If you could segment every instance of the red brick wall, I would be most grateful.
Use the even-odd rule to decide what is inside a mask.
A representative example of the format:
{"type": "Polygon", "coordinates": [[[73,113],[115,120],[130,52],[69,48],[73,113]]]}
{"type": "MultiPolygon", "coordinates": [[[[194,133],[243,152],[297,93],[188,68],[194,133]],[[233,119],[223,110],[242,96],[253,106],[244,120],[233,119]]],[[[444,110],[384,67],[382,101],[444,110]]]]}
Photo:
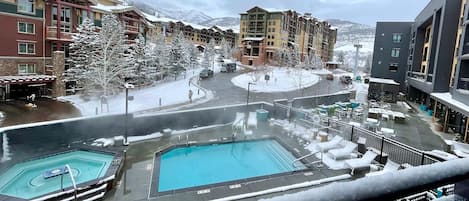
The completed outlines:
{"type": "Polygon", "coordinates": [[[18,16],[6,15],[0,14],[0,23],[1,27],[0,42],[0,56],[19,57],[42,57],[43,51],[43,25],[41,20],[18,16]],[[34,55],[18,55],[18,40],[35,41],[36,47],[34,55]],[[26,22],[35,24],[35,34],[26,34],[18,33],[18,22],[26,22]]]}

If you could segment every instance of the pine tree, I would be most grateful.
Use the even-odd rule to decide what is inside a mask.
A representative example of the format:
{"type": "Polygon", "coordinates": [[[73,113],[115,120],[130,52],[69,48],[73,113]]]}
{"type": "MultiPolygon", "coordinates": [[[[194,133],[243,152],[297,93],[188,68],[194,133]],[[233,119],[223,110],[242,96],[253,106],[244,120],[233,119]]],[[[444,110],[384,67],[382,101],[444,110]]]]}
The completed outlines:
{"type": "Polygon", "coordinates": [[[187,47],[187,42],[182,32],[179,32],[172,40],[169,54],[171,69],[171,73],[178,74],[182,71],[184,71],[189,63],[189,59],[187,47]]]}
{"type": "Polygon", "coordinates": [[[229,44],[227,42],[225,38],[223,38],[220,44],[222,52],[221,50],[221,56],[226,59],[232,58],[231,57],[231,48],[229,44]]]}
{"type": "Polygon", "coordinates": [[[65,74],[75,79],[88,91],[95,91],[100,92],[105,96],[109,95],[115,92],[124,84],[125,78],[130,77],[135,70],[134,62],[135,62],[133,50],[129,48],[126,42],[127,38],[121,23],[115,15],[104,15],[102,19],[102,27],[98,34],[89,33],[96,28],[90,26],[91,22],[86,22],[79,26],[78,32],[74,36],[74,41],[71,46],[72,66],[65,74]]]}

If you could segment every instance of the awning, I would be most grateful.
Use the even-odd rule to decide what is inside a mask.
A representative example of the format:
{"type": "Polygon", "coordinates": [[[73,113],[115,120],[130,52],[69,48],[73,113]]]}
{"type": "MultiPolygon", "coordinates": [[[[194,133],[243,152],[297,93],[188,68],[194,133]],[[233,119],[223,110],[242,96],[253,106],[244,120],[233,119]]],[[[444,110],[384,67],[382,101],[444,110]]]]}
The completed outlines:
{"type": "Polygon", "coordinates": [[[56,76],[42,75],[19,75],[17,76],[0,76],[0,85],[4,85],[9,84],[13,85],[14,84],[38,84],[52,82],[55,80],[56,80],[56,76]]]}

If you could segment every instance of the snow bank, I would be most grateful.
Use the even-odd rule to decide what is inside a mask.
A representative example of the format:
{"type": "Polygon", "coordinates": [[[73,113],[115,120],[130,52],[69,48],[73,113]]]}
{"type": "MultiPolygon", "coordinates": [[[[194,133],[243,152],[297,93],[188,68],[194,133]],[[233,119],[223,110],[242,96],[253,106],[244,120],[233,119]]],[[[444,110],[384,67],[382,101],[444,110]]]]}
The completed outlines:
{"type": "Polygon", "coordinates": [[[437,163],[430,165],[415,167],[372,177],[367,177],[348,182],[340,182],[334,183],[321,187],[308,190],[301,192],[275,197],[267,200],[278,201],[288,201],[295,200],[300,201],[313,200],[323,201],[335,200],[339,201],[344,200],[376,200],[384,196],[395,195],[395,193],[411,189],[420,189],[422,186],[449,178],[455,178],[460,177],[469,173],[469,169],[467,165],[469,163],[469,159],[458,159],[441,163],[437,163]]]}
{"type": "Polygon", "coordinates": [[[332,72],[326,69],[316,69],[309,71],[311,72],[318,75],[327,75],[332,73],[332,72]]]}
{"type": "MultiPolygon", "coordinates": [[[[207,96],[203,89],[198,94],[198,88],[192,84],[189,87],[190,74],[198,75],[198,71],[193,72],[195,73],[187,72],[187,79],[183,79],[166,83],[157,84],[153,86],[140,89],[129,90],[129,95],[134,97],[134,101],[129,101],[129,113],[159,108],[159,100],[161,97],[161,107],[166,107],[181,104],[189,103],[189,97],[188,99],[189,90],[193,90],[193,95],[192,97],[194,103],[207,96]]],[[[125,92],[120,93],[120,94],[108,97],[109,112],[107,110],[107,106],[103,104],[103,112],[101,109],[100,99],[95,97],[88,101],[83,100],[79,95],[66,96],[60,97],[58,99],[71,102],[71,103],[78,108],[83,116],[91,116],[96,115],[96,111],[98,108],[98,114],[121,114],[125,113],[125,92]]],[[[213,96],[207,97],[212,98],[213,96]]]]}
{"type": "Polygon", "coordinates": [[[348,179],[352,177],[351,176],[347,174],[333,177],[331,177],[319,180],[295,184],[287,186],[284,186],[256,192],[237,195],[232,196],[218,199],[214,200],[215,201],[222,201],[237,200],[249,198],[263,195],[275,193],[280,192],[284,192],[289,190],[308,187],[312,186],[316,186],[321,184],[331,182],[348,179]]]}
{"type": "Polygon", "coordinates": [[[155,133],[143,136],[129,136],[128,138],[128,142],[130,143],[134,143],[147,140],[154,139],[161,137],[162,137],[162,134],[160,132],[156,132],[158,133],[155,133]]]}
{"type": "Polygon", "coordinates": [[[262,71],[257,71],[244,74],[234,77],[231,81],[234,85],[243,88],[247,90],[249,82],[256,84],[250,86],[250,91],[255,92],[264,92],[268,93],[273,92],[283,92],[292,91],[304,88],[307,88],[312,86],[319,82],[320,78],[316,75],[311,72],[306,70],[290,69],[284,67],[280,68],[269,67],[262,71]],[[270,76],[270,79],[267,83],[264,78],[265,74],[270,76]]]}

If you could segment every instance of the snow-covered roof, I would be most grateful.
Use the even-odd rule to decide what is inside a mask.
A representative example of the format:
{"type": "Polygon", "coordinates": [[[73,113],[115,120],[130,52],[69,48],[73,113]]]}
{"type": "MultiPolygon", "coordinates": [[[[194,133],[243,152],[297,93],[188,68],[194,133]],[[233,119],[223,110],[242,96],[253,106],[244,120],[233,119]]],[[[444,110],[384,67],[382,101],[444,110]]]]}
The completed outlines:
{"type": "Polygon", "coordinates": [[[178,20],[170,19],[172,18],[160,17],[148,14],[144,12],[142,12],[144,16],[148,21],[153,22],[175,22],[178,20]]]}
{"type": "Polygon", "coordinates": [[[370,78],[370,80],[368,81],[375,83],[387,84],[394,85],[400,85],[400,84],[391,79],[375,78],[370,78]]]}
{"type": "Polygon", "coordinates": [[[243,39],[243,40],[247,41],[245,40],[250,41],[260,41],[264,40],[264,37],[247,37],[243,39]]]}
{"type": "Polygon", "coordinates": [[[341,62],[335,61],[329,61],[327,62],[325,63],[327,64],[336,65],[343,64],[341,62]]]}
{"type": "Polygon", "coordinates": [[[289,9],[285,9],[271,8],[261,8],[269,12],[283,12],[289,9]]]}
{"type": "Polygon", "coordinates": [[[451,93],[447,92],[448,93],[431,93],[431,96],[436,98],[439,101],[448,104],[449,107],[453,107],[453,109],[458,110],[462,113],[465,113],[465,115],[469,115],[469,105],[466,104],[458,100],[454,99],[451,93]]]}
{"type": "Polygon", "coordinates": [[[4,84],[8,84],[8,83],[12,84],[31,83],[37,83],[50,82],[56,79],[56,76],[42,75],[19,75],[17,76],[0,76],[0,83],[4,84]]]}
{"type": "Polygon", "coordinates": [[[99,10],[112,13],[117,12],[122,12],[136,10],[138,9],[134,9],[136,8],[132,6],[118,5],[112,6],[104,5],[99,3],[96,5],[90,7],[97,10],[99,10]]]}

